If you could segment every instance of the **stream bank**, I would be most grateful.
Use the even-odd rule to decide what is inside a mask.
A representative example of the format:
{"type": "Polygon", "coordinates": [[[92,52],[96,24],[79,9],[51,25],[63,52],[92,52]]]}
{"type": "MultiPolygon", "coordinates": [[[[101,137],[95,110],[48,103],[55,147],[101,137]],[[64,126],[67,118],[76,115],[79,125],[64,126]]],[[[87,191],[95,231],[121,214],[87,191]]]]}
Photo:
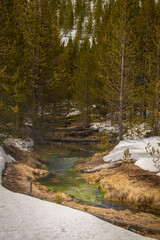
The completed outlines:
{"type": "MultiPolygon", "coordinates": [[[[120,201],[124,201],[129,202],[133,205],[133,204],[139,208],[144,208],[145,210],[149,209],[157,212],[160,216],[160,184],[159,177],[153,172],[146,171],[140,168],[133,164],[132,165],[131,172],[129,177],[127,173],[121,166],[117,166],[113,168],[108,168],[106,167],[97,171],[90,173],[83,173],[84,179],[93,185],[95,184],[99,184],[99,187],[103,189],[105,193],[104,197],[108,200],[120,201]]],[[[100,165],[105,164],[103,158],[106,153],[102,154],[97,153],[91,158],[79,160],[75,166],[75,170],[81,172],[85,172],[86,169],[92,169],[100,165]]]]}
{"type": "MultiPolygon", "coordinates": [[[[147,236],[149,235],[154,237],[160,239],[159,227],[160,225],[160,218],[154,216],[150,214],[142,213],[135,213],[130,210],[118,211],[111,209],[107,209],[101,208],[85,205],[80,204],[74,199],[70,197],[63,193],[57,193],[50,191],[44,186],[33,182],[33,186],[32,195],[38,198],[49,201],[63,204],[63,205],[82,210],[98,216],[106,220],[120,225],[129,229],[135,227],[135,231],[147,236]]],[[[53,154],[56,151],[60,153],[60,148],[55,145],[51,145],[51,147],[46,146],[46,147],[39,146],[34,153],[24,153],[12,147],[7,147],[5,150],[14,157],[17,161],[13,164],[8,164],[4,172],[3,177],[3,186],[15,192],[23,193],[24,194],[28,194],[29,184],[30,179],[35,180],[41,176],[49,173],[45,168],[45,162],[40,156],[47,153],[53,154]]],[[[99,163],[93,161],[95,166],[99,163]]]]}

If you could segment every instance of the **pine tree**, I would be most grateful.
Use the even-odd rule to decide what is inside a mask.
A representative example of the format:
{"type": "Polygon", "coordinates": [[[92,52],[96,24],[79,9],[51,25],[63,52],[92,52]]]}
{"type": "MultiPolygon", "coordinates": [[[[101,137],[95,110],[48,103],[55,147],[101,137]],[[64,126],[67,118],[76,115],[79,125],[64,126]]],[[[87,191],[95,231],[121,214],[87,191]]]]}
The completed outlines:
{"type": "Polygon", "coordinates": [[[72,30],[74,25],[74,15],[72,1],[70,0],[68,0],[68,10],[67,19],[68,17],[67,22],[68,26],[67,26],[69,30],[72,30]]]}
{"type": "Polygon", "coordinates": [[[17,126],[17,122],[20,120],[19,111],[19,105],[21,105],[23,100],[20,99],[20,95],[17,91],[18,86],[21,85],[18,78],[19,72],[19,66],[20,62],[19,58],[21,54],[21,34],[17,26],[16,20],[14,16],[14,1],[0,1],[0,66],[1,98],[0,100],[1,104],[1,110],[3,110],[3,116],[2,121],[4,118],[5,124],[9,122],[11,127],[11,122],[15,122],[13,129],[17,126]]]}
{"type": "Polygon", "coordinates": [[[78,108],[81,112],[83,117],[85,126],[88,126],[91,120],[91,113],[93,106],[94,103],[95,105],[96,93],[96,86],[97,88],[96,79],[96,69],[97,67],[95,54],[90,45],[89,39],[90,38],[86,37],[81,45],[79,56],[77,59],[77,63],[76,64],[77,68],[74,73],[75,84],[74,89],[74,97],[76,104],[78,108]]]}
{"type": "Polygon", "coordinates": [[[102,15],[102,11],[103,13],[102,8],[103,0],[97,0],[95,4],[94,14],[95,24],[95,35],[96,37],[99,32],[99,28],[101,21],[102,15]]]}
{"type": "Polygon", "coordinates": [[[66,9],[67,5],[66,0],[62,0],[61,5],[60,3],[59,14],[59,24],[61,28],[63,28],[65,23],[66,9]]]}
{"type": "Polygon", "coordinates": [[[128,1],[124,0],[115,2],[112,9],[107,28],[108,32],[104,36],[105,40],[104,43],[105,43],[104,47],[106,50],[106,56],[105,61],[102,62],[102,69],[101,76],[105,84],[107,102],[110,109],[114,109],[114,112],[118,112],[119,126],[119,140],[123,139],[122,138],[123,132],[123,123],[127,108],[132,106],[132,99],[133,95],[132,88],[133,90],[132,71],[132,63],[134,55],[135,49],[135,44],[133,23],[135,19],[135,8],[138,1],[128,1]]]}
{"type": "Polygon", "coordinates": [[[27,96],[28,102],[27,100],[26,105],[28,109],[30,105],[30,116],[32,120],[33,125],[32,130],[33,140],[38,143],[39,122],[39,112],[40,108],[42,114],[46,102],[48,103],[47,97],[51,91],[51,89],[55,88],[54,84],[55,80],[54,74],[57,64],[57,60],[59,52],[59,42],[58,33],[56,25],[56,21],[55,16],[53,10],[53,2],[46,0],[31,0],[33,1],[27,2],[23,10],[19,16],[19,26],[23,34],[24,42],[24,48],[25,50],[24,55],[25,59],[24,63],[23,76],[26,80],[27,96]]]}
{"type": "Polygon", "coordinates": [[[76,0],[75,5],[75,17],[77,18],[81,15],[82,11],[82,2],[83,4],[82,0],[76,0]]]}
{"type": "Polygon", "coordinates": [[[156,137],[158,135],[159,123],[158,125],[159,119],[159,94],[160,78],[160,2],[159,0],[156,4],[156,20],[155,37],[155,41],[156,49],[155,54],[156,64],[156,95],[155,108],[154,112],[155,120],[155,133],[156,137]]]}
{"type": "Polygon", "coordinates": [[[136,72],[137,70],[137,81],[138,79],[136,86],[139,90],[138,96],[138,104],[142,112],[142,115],[143,119],[147,119],[147,110],[149,109],[150,101],[150,92],[153,78],[152,73],[152,52],[154,48],[153,37],[154,33],[155,23],[155,1],[153,0],[145,0],[141,1],[139,20],[138,27],[137,26],[138,36],[137,58],[136,62],[137,66],[136,72]]]}

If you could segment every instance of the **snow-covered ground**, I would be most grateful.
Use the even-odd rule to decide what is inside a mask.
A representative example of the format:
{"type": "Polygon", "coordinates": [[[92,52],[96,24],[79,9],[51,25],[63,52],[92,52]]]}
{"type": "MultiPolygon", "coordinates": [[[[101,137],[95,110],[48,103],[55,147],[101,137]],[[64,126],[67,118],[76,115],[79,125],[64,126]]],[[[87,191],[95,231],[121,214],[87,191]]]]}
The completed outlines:
{"type": "Polygon", "coordinates": [[[81,112],[78,110],[74,108],[70,109],[72,110],[67,114],[67,117],[79,115],[81,112]]]}
{"type": "Polygon", "coordinates": [[[106,121],[104,122],[98,122],[92,123],[91,128],[97,130],[99,130],[101,132],[109,133],[113,132],[118,133],[118,129],[119,130],[117,123],[116,125],[112,125],[111,122],[112,121],[106,121]]]}
{"type": "Polygon", "coordinates": [[[140,139],[146,137],[147,134],[151,132],[151,130],[147,123],[143,123],[139,124],[135,124],[132,128],[131,126],[123,136],[123,139],[132,139],[132,140],[136,139],[140,139]]]}
{"type": "MultiPolygon", "coordinates": [[[[127,130],[125,134],[123,135],[123,139],[134,140],[134,139],[138,139],[146,137],[147,134],[151,132],[151,130],[148,125],[147,123],[142,123],[140,124],[136,124],[132,127],[130,126],[127,130]]],[[[95,122],[91,124],[91,128],[100,130],[98,131],[100,132],[104,132],[106,134],[117,133],[117,135],[119,131],[119,127],[118,124],[112,124],[110,120],[102,122],[95,122]]]]}
{"type": "Polygon", "coordinates": [[[0,186],[2,182],[2,174],[3,170],[5,167],[5,163],[14,162],[15,161],[11,156],[6,154],[1,146],[0,147],[0,186]]]}
{"type": "MultiPolygon", "coordinates": [[[[157,159],[155,154],[152,156],[148,153],[146,151],[147,144],[150,143],[152,147],[156,148],[154,149],[159,149],[158,143],[160,143],[160,137],[149,137],[151,138],[146,138],[134,140],[126,140],[120,141],[118,145],[107,155],[103,158],[105,162],[113,161],[117,161],[123,158],[125,149],[126,150],[127,148],[131,154],[131,157],[135,160],[136,160],[135,164],[141,168],[145,170],[148,170],[152,172],[158,172],[159,170],[155,165],[153,159],[157,159]]],[[[160,176],[160,173],[156,174],[160,176]]]]}
{"type": "Polygon", "coordinates": [[[34,145],[34,143],[32,139],[27,139],[25,140],[21,139],[17,139],[10,137],[11,138],[7,138],[5,141],[5,143],[11,146],[13,146],[21,150],[21,151],[28,152],[32,151],[32,149],[34,145]]]}
{"type": "MultiPolygon", "coordinates": [[[[20,194],[11,192],[0,185],[0,239],[3,240],[32,240],[30,239],[39,240],[88,240],[102,240],[106,239],[113,240],[136,240],[149,239],[124,229],[115,226],[99,219],[87,213],[52,203],[40,200],[35,198],[20,194]]],[[[0,177],[1,179],[1,174],[6,162],[12,160],[9,156],[5,154],[2,148],[0,148],[0,177]]]]}

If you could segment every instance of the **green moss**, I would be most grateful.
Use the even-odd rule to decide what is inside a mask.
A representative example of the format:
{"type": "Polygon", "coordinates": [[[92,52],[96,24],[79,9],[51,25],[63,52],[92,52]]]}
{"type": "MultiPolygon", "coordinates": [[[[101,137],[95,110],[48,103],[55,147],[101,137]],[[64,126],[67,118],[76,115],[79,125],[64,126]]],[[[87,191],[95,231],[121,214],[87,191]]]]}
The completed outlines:
{"type": "Polygon", "coordinates": [[[61,204],[62,203],[62,199],[63,199],[61,195],[59,194],[57,194],[56,197],[55,201],[57,204],[61,204]]]}
{"type": "Polygon", "coordinates": [[[87,180],[88,183],[92,182],[92,180],[93,179],[89,178],[87,180]]]}
{"type": "Polygon", "coordinates": [[[53,190],[53,186],[47,186],[47,189],[51,191],[53,190]]]}
{"type": "Polygon", "coordinates": [[[101,192],[103,195],[104,196],[106,192],[103,188],[99,189],[101,190],[101,192]]]}
{"type": "Polygon", "coordinates": [[[93,185],[96,189],[100,186],[100,183],[98,182],[93,185]]]}
{"type": "Polygon", "coordinates": [[[70,172],[74,171],[74,169],[73,168],[69,168],[69,169],[66,170],[70,172]]]}

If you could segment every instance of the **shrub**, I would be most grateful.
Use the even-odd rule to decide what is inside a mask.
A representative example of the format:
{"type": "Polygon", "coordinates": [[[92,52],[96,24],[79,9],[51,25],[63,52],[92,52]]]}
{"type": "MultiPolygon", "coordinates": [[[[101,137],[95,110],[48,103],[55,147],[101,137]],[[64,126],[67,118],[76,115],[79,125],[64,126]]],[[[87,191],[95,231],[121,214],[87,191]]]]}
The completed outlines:
{"type": "Polygon", "coordinates": [[[56,196],[55,202],[58,204],[61,204],[62,202],[62,196],[58,193],[56,196]]]}
{"type": "MultiPolygon", "coordinates": [[[[147,153],[148,153],[152,156],[154,157],[153,160],[155,166],[158,170],[160,173],[160,150],[159,149],[155,149],[154,146],[153,148],[149,142],[145,148],[147,153]]],[[[160,143],[157,143],[159,147],[160,147],[160,143]]]]}
{"type": "Polygon", "coordinates": [[[124,150],[124,155],[121,160],[122,162],[122,166],[126,171],[127,169],[128,176],[130,177],[131,166],[133,162],[134,162],[132,157],[131,156],[131,152],[130,154],[129,149],[125,149],[127,150],[124,150]]]}

